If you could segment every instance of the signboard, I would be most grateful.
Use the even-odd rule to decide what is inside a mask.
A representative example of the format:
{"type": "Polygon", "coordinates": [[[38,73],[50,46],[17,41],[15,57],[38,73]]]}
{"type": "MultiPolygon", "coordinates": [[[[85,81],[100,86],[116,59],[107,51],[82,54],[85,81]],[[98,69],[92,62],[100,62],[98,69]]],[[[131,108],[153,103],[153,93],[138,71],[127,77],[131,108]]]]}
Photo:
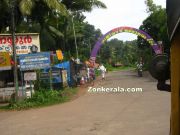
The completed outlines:
{"type": "Polygon", "coordinates": [[[67,80],[67,71],[66,70],[62,70],[62,77],[63,85],[64,87],[68,85],[67,80]]]}
{"type": "Polygon", "coordinates": [[[5,52],[0,52],[0,70],[10,70],[11,69],[11,65],[9,53],[5,52]]]}
{"type": "Polygon", "coordinates": [[[40,69],[46,68],[50,67],[50,53],[48,52],[40,52],[42,53],[27,54],[21,55],[19,56],[20,62],[20,70],[23,71],[31,70],[40,69]]]}
{"type": "Polygon", "coordinates": [[[50,79],[50,75],[49,72],[41,72],[40,75],[40,79],[42,80],[46,80],[50,79]]]}
{"type": "Polygon", "coordinates": [[[62,82],[62,79],[60,71],[61,70],[57,71],[53,71],[52,69],[52,83],[58,83],[62,82]]]}
{"type": "Polygon", "coordinates": [[[56,50],[56,52],[58,60],[63,60],[63,55],[61,50],[56,50]]]}
{"type": "MultiPolygon", "coordinates": [[[[59,71],[57,70],[52,70],[52,75],[51,73],[52,79],[52,83],[58,83],[62,82],[62,80],[60,70],[59,71]]],[[[41,73],[40,74],[40,79],[43,80],[49,80],[50,78],[50,72],[43,72],[41,73]]]]}
{"type": "MultiPolygon", "coordinates": [[[[30,49],[33,45],[37,46],[38,50],[38,52],[40,52],[40,48],[39,35],[38,33],[19,33],[19,34],[17,33],[15,38],[16,50],[16,51],[18,55],[21,54],[27,54],[31,52],[30,49]]],[[[12,38],[10,34],[0,34],[0,52],[9,52],[12,56],[13,52],[12,54],[13,51],[12,46],[12,38]]]]}
{"type": "Polygon", "coordinates": [[[37,80],[37,76],[36,72],[28,72],[24,73],[24,80],[27,81],[32,81],[37,80]]]}

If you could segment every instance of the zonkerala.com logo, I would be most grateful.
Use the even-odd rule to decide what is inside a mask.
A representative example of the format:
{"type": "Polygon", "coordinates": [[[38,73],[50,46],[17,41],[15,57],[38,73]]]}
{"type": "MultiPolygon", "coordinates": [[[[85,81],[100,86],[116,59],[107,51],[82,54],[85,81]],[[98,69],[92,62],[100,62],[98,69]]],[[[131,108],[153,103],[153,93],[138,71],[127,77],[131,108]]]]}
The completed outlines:
{"type": "Polygon", "coordinates": [[[112,88],[106,87],[96,87],[98,88],[93,87],[89,87],[88,90],[89,93],[101,93],[99,92],[106,93],[112,93],[110,92],[114,93],[118,93],[119,91],[119,93],[128,92],[128,93],[132,92],[133,93],[137,92],[141,92],[144,90],[141,88],[126,88],[116,87],[112,88]]]}

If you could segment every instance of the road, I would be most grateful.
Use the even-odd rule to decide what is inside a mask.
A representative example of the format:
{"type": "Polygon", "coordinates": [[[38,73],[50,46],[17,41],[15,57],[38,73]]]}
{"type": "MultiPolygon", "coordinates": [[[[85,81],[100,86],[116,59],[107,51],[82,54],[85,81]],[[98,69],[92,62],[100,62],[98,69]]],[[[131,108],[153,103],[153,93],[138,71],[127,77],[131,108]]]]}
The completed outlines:
{"type": "Polygon", "coordinates": [[[41,108],[37,109],[32,109],[24,111],[18,111],[0,112],[0,134],[3,135],[169,135],[170,107],[170,93],[156,90],[156,82],[146,74],[144,77],[137,77],[135,71],[120,71],[116,72],[107,73],[106,80],[97,79],[96,83],[93,87],[93,89],[102,87],[105,88],[142,88],[142,92],[108,92],[88,92],[88,87],[82,90],[87,92],[74,100],[69,102],[48,107],[41,108]]]}

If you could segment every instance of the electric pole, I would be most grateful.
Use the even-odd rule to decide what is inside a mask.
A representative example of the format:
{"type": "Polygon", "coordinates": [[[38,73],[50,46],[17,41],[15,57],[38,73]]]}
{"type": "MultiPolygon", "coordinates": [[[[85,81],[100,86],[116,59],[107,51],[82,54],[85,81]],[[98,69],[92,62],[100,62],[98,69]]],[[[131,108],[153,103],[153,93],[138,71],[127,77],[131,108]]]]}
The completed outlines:
{"type": "Polygon", "coordinates": [[[12,44],[13,58],[14,63],[13,67],[14,73],[14,81],[15,95],[15,101],[17,101],[18,93],[18,81],[17,66],[17,59],[16,52],[15,37],[15,10],[16,0],[12,0],[11,3],[11,28],[12,34],[11,32],[12,40],[12,44]]]}

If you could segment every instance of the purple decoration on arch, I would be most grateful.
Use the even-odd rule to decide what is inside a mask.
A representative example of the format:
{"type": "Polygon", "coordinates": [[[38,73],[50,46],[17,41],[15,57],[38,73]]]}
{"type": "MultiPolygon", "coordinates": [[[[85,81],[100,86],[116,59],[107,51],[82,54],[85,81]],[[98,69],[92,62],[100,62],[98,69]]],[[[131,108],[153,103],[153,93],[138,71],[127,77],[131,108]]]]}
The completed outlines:
{"type": "Polygon", "coordinates": [[[119,33],[126,32],[138,35],[139,36],[148,41],[148,42],[152,47],[155,53],[157,54],[161,54],[162,52],[159,47],[157,43],[154,41],[152,37],[145,32],[141,30],[135,28],[129,27],[120,27],[113,29],[105,34],[106,35],[101,36],[94,46],[94,47],[91,53],[90,59],[95,61],[96,57],[97,54],[99,50],[105,41],[107,40],[114,35],[118,34],[119,33]]]}

